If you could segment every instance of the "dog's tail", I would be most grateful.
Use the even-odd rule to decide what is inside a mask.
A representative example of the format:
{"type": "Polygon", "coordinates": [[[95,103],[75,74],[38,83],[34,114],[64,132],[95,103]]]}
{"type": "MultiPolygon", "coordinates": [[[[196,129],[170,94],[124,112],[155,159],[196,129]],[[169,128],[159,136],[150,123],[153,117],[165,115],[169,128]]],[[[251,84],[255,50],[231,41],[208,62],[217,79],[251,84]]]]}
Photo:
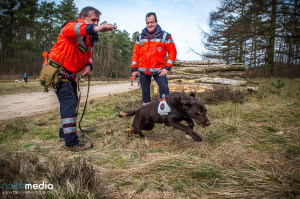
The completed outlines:
{"type": "Polygon", "coordinates": [[[137,112],[139,109],[134,109],[136,110],[132,110],[124,112],[120,112],[119,117],[123,118],[127,116],[134,116],[137,112]]]}

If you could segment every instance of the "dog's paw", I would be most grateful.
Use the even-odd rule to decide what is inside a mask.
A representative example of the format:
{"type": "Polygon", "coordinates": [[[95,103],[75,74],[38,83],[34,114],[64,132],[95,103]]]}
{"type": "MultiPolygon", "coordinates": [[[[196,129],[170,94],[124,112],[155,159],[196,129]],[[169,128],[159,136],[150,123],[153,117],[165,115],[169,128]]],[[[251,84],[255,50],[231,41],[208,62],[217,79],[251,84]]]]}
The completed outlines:
{"type": "Polygon", "coordinates": [[[196,140],[194,141],[202,142],[202,138],[200,136],[192,139],[196,140]]]}
{"type": "Polygon", "coordinates": [[[190,135],[195,141],[202,142],[202,137],[201,139],[200,135],[196,134],[198,133],[192,132],[193,133],[187,135],[190,135]]]}
{"type": "Polygon", "coordinates": [[[123,117],[121,118],[126,117],[127,113],[125,112],[120,112],[119,117],[123,117]]]}
{"type": "Polygon", "coordinates": [[[185,137],[188,139],[192,139],[192,137],[191,136],[186,134],[185,137]]]}
{"type": "Polygon", "coordinates": [[[140,138],[145,138],[145,135],[141,133],[139,133],[140,138]]]}
{"type": "Polygon", "coordinates": [[[131,127],[127,129],[126,128],[125,133],[132,134],[133,130],[133,127],[131,127]]]}

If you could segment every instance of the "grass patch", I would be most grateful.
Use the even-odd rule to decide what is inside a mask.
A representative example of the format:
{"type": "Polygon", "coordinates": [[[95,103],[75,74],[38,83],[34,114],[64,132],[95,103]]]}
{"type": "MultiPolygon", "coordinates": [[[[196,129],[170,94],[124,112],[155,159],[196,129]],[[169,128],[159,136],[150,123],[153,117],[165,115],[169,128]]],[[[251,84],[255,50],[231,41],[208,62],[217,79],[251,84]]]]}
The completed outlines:
{"type": "Polygon", "coordinates": [[[21,119],[15,119],[17,120],[12,120],[7,122],[7,123],[2,125],[2,133],[0,130],[0,143],[8,141],[17,139],[21,139],[25,134],[30,132],[28,121],[21,119]]]}
{"type": "MultiPolygon", "coordinates": [[[[32,192],[30,198],[85,198],[90,195],[86,193],[93,193],[93,198],[104,198],[106,190],[100,179],[96,177],[94,168],[90,160],[80,156],[73,159],[65,159],[68,157],[54,158],[49,159],[47,163],[41,162],[39,158],[32,154],[17,153],[8,158],[4,156],[0,156],[0,164],[3,171],[0,176],[0,184],[8,184],[18,182],[33,184],[51,184],[52,189],[50,188],[46,191],[28,190],[32,192]]],[[[15,188],[2,186],[2,194],[6,191],[5,197],[14,197],[13,191],[20,191],[16,186],[15,188]]],[[[25,197],[25,193],[20,193],[20,197],[25,197]]]]}
{"type": "Polygon", "coordinates": [[[221,104],[219,103],[230,101],[234,103],[243,103],[246,99],[246,97],[247,93],[237,89],[232,89],[232,88],[228,86],[223,86],[219,85],[213,87],[212,91],[207,91],[200,95],[198,98],[207,104],[221,104]]]}
{"type": "Polygon", "coordinates": [[[139,186],[139,187],[136,191],[135,193],[138,194],[142,192],[148,187],[148,183],[146,182],[142,182],[139,186]]]}
{"type": "MultiPolygon", "coordinates": [[[[44,89],[37,80],[29,80],[28,83],[23,83],[25,82],[20,83],[16,82],[13,80],[0,80],[0,95],[8,95],[21,93],[38,92],[42,92],[45,90],[44,89]]],[[[100,85],[105,84],[112,83],[111,80],[105,80],[101,81],[102,80],[98,81],[92,81],[91,80],[90,85],[100,85]]],[[[80,86],[86,86],[88,85],[88,81],[81,80],[80,82],[80,86]]],[[[119,80],[114,80],[113,84],[114,83],[118,83],[127,82],[123,80],[125,79],[117,79],[119,80]]]]}
{"type": "Polygon", "coordinates": [[[21,93],[36,92],[41,91],[39,92],[43,92],[43,87],[37,82],[30,81],[29,83],[22,83],[12,82],[12,81],[10,82],[0,83],[0,95],[7,95],[21,93]]]}
{"type": "Polygon", "coordinates": [[[285,148],[285,152],[290,155],[295,156],[298,154],[299,154],[300,150],[300,146],[299,145],[297,146],[293,145],[289,145],[285,148]]]}
{"type": "Polygon", "coordinates": [[[237,126],[233,126],[229,124],[224,123],[220,123],[222,124],[217,125],[213,128],[210,128],[204,136],[204,139],[211,144],[216,144],[225,140],[227,140],[235,136],[238,132],[237,126]]]}

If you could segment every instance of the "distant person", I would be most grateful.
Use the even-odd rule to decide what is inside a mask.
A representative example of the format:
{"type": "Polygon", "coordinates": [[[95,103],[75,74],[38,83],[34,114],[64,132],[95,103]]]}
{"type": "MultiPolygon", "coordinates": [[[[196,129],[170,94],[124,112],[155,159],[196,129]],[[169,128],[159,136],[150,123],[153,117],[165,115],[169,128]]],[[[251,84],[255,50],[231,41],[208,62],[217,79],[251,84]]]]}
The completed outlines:
{"type": "Polygon", "coordinates": [[[27,83],[28,79],[28,73],[25,72],[24,75],[24,82],[27,83]]]}
{"type": "Polygon", "coordinates": [[[141,34],[137,38],[134,49],[131,66],[132,76],[134,78],[138,75],[138,71],[140,71],[140,80],[142,91],[143,105],[146,105],[151,102],[150,89],[151,80],[151,76],[153,76],[159,87],[160,97],[164,95],[169,95],[169,90],[168,83],[166,75],[171,69],[175,61],[177,53],[176,47],[174,42],[170,34],[162,30],[158,23],[156,14],[153,12],[151,12],[146,15],[146,28],[143,29],[141,34]],[[165,57],[168,52],[167,62],[165,64],[165,57]]]}
{"type": "Polygon", "coordinates": [[[92,148],[92,143],[86,143],[78,140],[76,124],[77,116],[76,108],[78,100],[77,95],[76,73],[80,72],[82,76],[88,75],[93,68],[92,61],[92,53],[95,42],[99,41],[97,32],[105,32],[114,30],[116,27],[110,24],[105,23],[99,26],[98,25],[100,18],[101,12],[93,7],[86,7],[81,10],[77,21],[71,21],[64,24],[58,37],[57,44],[56,42],[48,55],[48,59],[43,63],[46,65],[50,65],[54,67],[63,68],[60,72],[61,79],[58,85],[56,92],[60,104],[61,126],[59,133],[60,138],[64,140],[67,147],[72,151],[80,151],[92,148]]]}

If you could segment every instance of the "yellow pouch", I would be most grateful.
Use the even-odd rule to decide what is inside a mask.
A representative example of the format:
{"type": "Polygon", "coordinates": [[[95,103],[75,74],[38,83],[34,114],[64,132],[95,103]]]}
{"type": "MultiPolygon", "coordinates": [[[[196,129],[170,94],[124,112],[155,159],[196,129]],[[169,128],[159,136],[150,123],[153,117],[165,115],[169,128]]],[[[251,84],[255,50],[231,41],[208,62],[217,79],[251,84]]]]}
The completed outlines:
{"type": "Polygon", "coordinates": [[[56,86],[60,79],[59,75],[60,69],[58,69],[50,65],[45,65],[42,69],[40,73],[38,81],[39,81],[41,85],[45,87],[45,91],[47,92],[49,87],[53,87],[56,86]]]}

